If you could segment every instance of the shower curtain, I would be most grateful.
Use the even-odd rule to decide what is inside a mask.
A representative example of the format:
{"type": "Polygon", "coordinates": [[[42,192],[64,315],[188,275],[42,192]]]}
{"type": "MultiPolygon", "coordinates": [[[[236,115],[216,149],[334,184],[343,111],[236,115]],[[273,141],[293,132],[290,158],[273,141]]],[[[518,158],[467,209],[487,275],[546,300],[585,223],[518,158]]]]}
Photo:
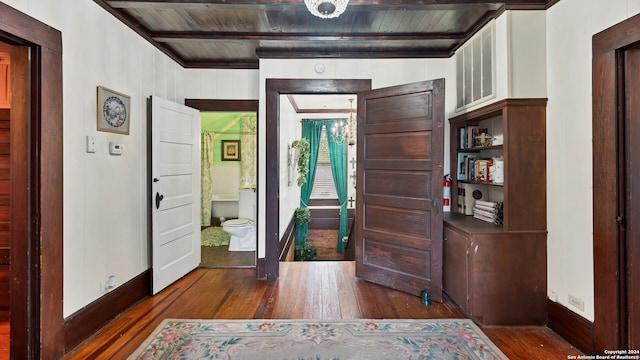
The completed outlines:
{"type": "Polygon", "coordinates": [[[247,114],[242,117],[241,132],[242,132],[241,141],[241,161],[240,184],[240,189],[255,189],[257,182],[257,171],[256,167],[257,151],[257,134],[256,127],[257,123],[255,114],[247,114]]]}
{"type": "Polygon", "coordinates": [[[201,133],[201,226],[210,226],[211,222],[211,204],[212,194],[211,171],[211,166],[213,162],[213,142],[215,134],[214,132],[206,131],[201,133]]]}

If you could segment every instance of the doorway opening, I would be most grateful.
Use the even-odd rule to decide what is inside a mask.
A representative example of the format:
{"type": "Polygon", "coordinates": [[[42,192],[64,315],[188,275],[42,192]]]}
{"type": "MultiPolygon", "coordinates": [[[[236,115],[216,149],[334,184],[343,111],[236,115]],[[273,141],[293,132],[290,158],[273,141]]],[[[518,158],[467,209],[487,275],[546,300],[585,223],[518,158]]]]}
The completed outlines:
{"type": "MultiPolygon", "coordinates": [[[[307,207],[311,216],[306,240],[310,246],[301,247],[293,257],[293,260],[314,261],[331,261],[354,260],[347,250],[349,230],[354,218],[357,144],[355,138],[357,130],[355,102],[357,94],[290,94],[280,96],[281,148],[288,150],[287,189],[280,190],[289,194],[279,197],[285,201],[280,203],[281,213],[287,214],[299,206],[307,207]],[[290,144],[304,137],[311,142],[309,170],[306,175],[307,181],[302,185],[298,184],[297,153],[290,144]],[[341,214],[344,209],[348,216],[342,219],[343,227],[341,232],[341,214]],[[311,134],[319,135],[318,139],[311,134]],[[297,201],[299,195],[302,202],[297,201]],[[337,194],[340,187],[341,195],[337,194]],[[332,155],[330,148],[335,151],[332,155]]],[[[302,241],[298,233],[298,242],[302,241]]]]}
{"type": "Polygon", "coordinates": [[[233,245],[230,232],[236,233],[239,227],[225,229],[224,223],[231,224],[244,219],[249,220],[245,227],[257,227],[258,190],[257,186],[258,152],[257,130],[258,126],[258,101],[250,100],[185,99],[185,105],[200,110],[203,145],[201,158],[205,158],[205,150],[209,159],[201,170],[210,177],[203,176],[202,209],[201,227],[202,231],[201,262],[199,267],[212,268],[256,268],[257,237],[251,242],[248,237],[233,239],[233,245]],[[208,149],[204,149],[206,142],[208,149]]]}
{"type": "Polygon", "coordinates": [[[59,31],[0,2],[0,11],[3,15],[3,20],[0,24],[0,40],[11,44],[12,82],[11,117],[11,175],[10,188],[11,244],[10,263],[12,282],[10,305],[11,353],[13,358],[41,358],[41,352],[52,358],[60,358],[64,352],[63,284],[62,233],[63,220],[62,109],[62,37],[59,31]]]}
{"type": "Polygon", "coordinates": [[[635,16],[593,36],[593,136],[599,149],[593,151],[593,168],[598,169],[593,178],[594,226],[593,230],[594,254],[594,303],[595,307],[593,345],[595,353],[609,349],[637,349],[640,345],[640,303],[637,296],[640,274],[637,265],[640,260],[640,242],[637,228],[640,221],[640,211],[636,201],[632,201],[640,189],[637,144],[633,139],[640,131],[638,116],[640,112],[640,98],[637,90],[640,86],[640,73],[636,70],[640,61],[640,51],[636,49],[640,43],[640,35],[635,31],[640,25],[640,17],[635,16]]]}
{"type": "Polygon", "coordinates": [[[201,128],[202,146],[201,150],[202,176],[201,260],[200,267],[213,268],[238,268],[255,267],[257,239],[255,228],[257,209],[257,114],[253,112],[201,112],[201,128]]]}
{"type": "MultiPolygon", "coordinates": [[[[10,353],[10,281],[11,277],[10,266],[11,246],[10,225],[9,188],[4,185],[0,191],[0,228],[0,359],[9,359],[10,353]]],[[[0,85],[0,120],[0,147],[6,149],[10,149],[10,101],[11,97],[10,80],[10,59],[11,45],[0,41],[0,85]]],[[[6,182],[10,180],[9,176],[10,172],[10,152],[5,150],[0,152],[0,182],[6,182]]]]}
{"type": "Polygon", "coordinates": [[[258,279],[277,280],[279,273],[279,262],[285,251],[286,241],[280,242],[280,236],[281,220],[288,223],[290,219],[280,219],[279,212],[279,196],[281,189],[280,153],[283,147],[280,140],[280,131],[285,124],[281,124],[281,101],[280,95],[301,94],[319,95],[326,94],[353,94],[371,89],[371,79],[267,79],[266,84],[266,172],[265,207],[267,216],[265,226],[265,258],[257,263],[258,279]]]}

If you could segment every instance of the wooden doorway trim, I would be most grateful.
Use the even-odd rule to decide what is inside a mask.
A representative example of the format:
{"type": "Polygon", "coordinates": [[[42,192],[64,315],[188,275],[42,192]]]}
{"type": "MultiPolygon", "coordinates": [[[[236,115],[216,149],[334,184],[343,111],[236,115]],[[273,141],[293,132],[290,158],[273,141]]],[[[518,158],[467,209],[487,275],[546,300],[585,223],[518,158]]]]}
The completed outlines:
{"type": "Polygon", "coordinates": [[[12,161],[11,217],[12,221],[11,290],[12,294],[11,309],[24,309],[11,314],[11,344],[12,359],[58,359],[64,354],[63,283],[63,176],[62,36],[59,31],[0,2],[1,19],[0,26],[0,39],[10,44],[28,47],[30,54],[30,78],[24,81],[25,91],[20,93],[29,98],[25,109],[20,109],[11,115],[12,129],[12,161]],[[23,144],[13,139],[25,139],[23,144]]]}
{"type": "Polygon", "coordinates": [[[257,266],[258,279],[275,280],[279,275],[279,176],[279,131],[280,127],[279,120],[279,96],[290,94],[353,94],[371,89],[371,79],[266,79],[266,86],[266,207],[266,213],[265,250],[265,259],[258,259],[257,266]]]}
{"type": "Polygon", "coordinates": [[[593,162],[593,198],[594,286],[595,290],[594,299],[595,310],[594,321],[594,344],[596,353],[600,353],[607,349],[619,349],[625,346],[625,330],[620,327],[626,321],[624,304],[626,293],[620,273],[624,273],[624,246],[618,217],[624,214],[625,185],[622,180],[624,176],[624,163],[620,162],[621,156],[624,152],[624,102],[625,98],[623,84],[624,50],[640,42],[640,15],[636,15],[593,36],[592,42],[593,60],[592,66],[593,92],[593,137],[594,141],[593,162]]]}
{"type": "Polygon", "coordinates": [[[203,99],[185,99],[185,105],[197,109],[202,112],[254,112],[257,114],[259,110],[258,105],[259,104],[258,100],[225,100],[203,99]]]}

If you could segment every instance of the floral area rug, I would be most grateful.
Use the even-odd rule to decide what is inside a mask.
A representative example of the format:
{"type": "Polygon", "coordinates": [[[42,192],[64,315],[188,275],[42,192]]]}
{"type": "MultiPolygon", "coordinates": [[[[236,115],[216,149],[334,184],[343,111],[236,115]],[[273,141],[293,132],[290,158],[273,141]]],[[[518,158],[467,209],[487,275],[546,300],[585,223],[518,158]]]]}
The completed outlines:
{"type": "Polygon", "coordinates": [[[413,320],[359,320],[337,321],[285,320],[186,320],[166,319],[158,327],[129,358],[137,360],[150,359],[249,359],[253,360],[272,359],[332,359],[508,359],[505,355],[493,344],[471,320],[465,319],[413,320]]]}
{"type": "Polygon", "coordinates": [[[208,227],[201,231],[201,246],[220,246],[229,245],[230,235],[225,232],[222,227],[208,227]]]}

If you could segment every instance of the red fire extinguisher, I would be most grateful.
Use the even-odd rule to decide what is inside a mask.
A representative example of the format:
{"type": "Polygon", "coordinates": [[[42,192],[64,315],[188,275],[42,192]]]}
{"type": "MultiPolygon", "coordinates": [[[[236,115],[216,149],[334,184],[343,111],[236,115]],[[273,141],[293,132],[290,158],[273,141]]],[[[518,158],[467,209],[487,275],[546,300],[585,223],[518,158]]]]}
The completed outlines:
{"type": "Polygon", "coordinates": [[[443,196],[443,212],[450,212],[451,210],[451,180],[448,174],[444,176],[443,189],[444,189],[443,196]]]}

